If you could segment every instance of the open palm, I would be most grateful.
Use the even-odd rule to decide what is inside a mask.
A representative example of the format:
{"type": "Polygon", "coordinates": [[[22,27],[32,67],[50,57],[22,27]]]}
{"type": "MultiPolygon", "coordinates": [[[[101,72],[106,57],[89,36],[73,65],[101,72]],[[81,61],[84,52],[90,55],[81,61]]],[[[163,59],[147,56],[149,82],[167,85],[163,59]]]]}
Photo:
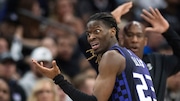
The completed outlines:
{"type": "Polygon", "coordinates": [[[114,16],[115,20],[116,18],[117,23],[120,23],[121,22],[120,18],[121,20],[121,16],[129,12],[130,8],[132,8],[132,2],[129,2],[125,3],[119,6],[114,10],[110,13],[114,16]]]}
{"type": "Polygon", "coordinates": [[[43,62],[38,63],[36,60],[32,59],[32,61],[34,64],[37,70],[42,74],[47,77],[52,79],[56,76],[61,73],[58,66],[57,67],[56,61],[52,61],[52,68],[46,67],[43,66],[43,62]]]}
{"type": "Polygon", "coordinates": [[[143,14],[141,14],[141,17],[152,25],[152,27],[148,27],[145,29],[147,32],[162,33],[166,32],[169,27],[169,23],[167,21],[161,14],[158,9],[154,9],[150,7],[150,11],[148,12],[147,10],[143,9],[143,14]]]}

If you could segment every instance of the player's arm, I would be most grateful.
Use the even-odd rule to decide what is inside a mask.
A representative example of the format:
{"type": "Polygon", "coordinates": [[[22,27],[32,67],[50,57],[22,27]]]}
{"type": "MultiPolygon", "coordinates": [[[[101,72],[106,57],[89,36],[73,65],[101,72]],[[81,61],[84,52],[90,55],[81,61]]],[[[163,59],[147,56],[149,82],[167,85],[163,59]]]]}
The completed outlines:
{"type": "Polygon", "coordinates": [[[84,93],[83,93],[72,86],[72,84],[71,84],[66,80],[65,80],[63,75],[61,75],[61,71],[60,71],[58,66],[57,65],[55,61],[52,61],[52,66],[53,64],[52,68],[45,67],[43,66],[43,62],[39,63],[35,60],[32,60],[32,61],[36,67],[36,68],[40,73],[49,78],[53,79],[55,84],[59,85],[59,88],[60,86],[62,90],[74,101],[98,101],[96,97],[93,95],[88,95],[84,93]]]}
{"type": "Polygon", "coordinates": [[[42,62],[39,64],[36,60],[32,60],[35,65],[37,70],[44,75],[54,80],[54,82],[60,86],[66,94],[68,94],[73,101],[107,101],[111,94],[114,87],[115,79],[117,74],[124,70],[125,59],[119,54],[115,51],[111,51],[104,54],[100,64],[100,72],[101,72],[97,79],[95,86],[93,95],[88,95],[84,93],[81,92],[73,87],[70,83],[63,79],[65,78],[62,76],[58,66],[57,66],[55,61],[52,62],[53,66],[54,67],[50,68],[44,67],[42,62]]]}
{"type": "Polygon", "coordinates": [[[143,18],[144,19],[152,25],[152,27],[147,27],[146,30],[147,32],[154,33],[158,33],[163,35],[171,47],[172,47],[173,51],[174,54],[171,56],[163,56],[164,64],[165,62],[167,68],[166,68],[168,72],[169,73],[173,73],[170,71],[176,72],[180,70],[180,68],[168,68],[171,67],[177,67],[179,65],[180,61],[180,36],[170,27],[168,22],[167,21],[161,14],[158,9],[154,9],[150,7],[150,11],[144,10],[143,9],[143,14],[141,15],[143,18]]]}
{"type": "Polygon", "coordinates": [[[115,83],[116,76],[122,72],[124,70],[125,66],[125,58],[116,51],[114,50],[106,52],[104,55],[103,55],[99,65],[99,75],[97,77],[94,88],[94,95],[97,97],[98,101],[108,101],[109,98],[112,93],[115,83]]]}
{"type": "Polygon", "coordinates": [[[171,46],[173,50],[174,55],[178,56],[179,58],[180,56],[180,37],[174,30],[170,28],[169,24],[166,19],[162,16],[158,9],[156,9],[150,8],[150,9],[149,13],[147,10],[143,10],[143,14],[141,16],[148,22],[152,25],[152,27],[148,27],[147,26],[146,31],[152,33],[157,33],[161,34],[165,37],[167,41],[171,46]]]}

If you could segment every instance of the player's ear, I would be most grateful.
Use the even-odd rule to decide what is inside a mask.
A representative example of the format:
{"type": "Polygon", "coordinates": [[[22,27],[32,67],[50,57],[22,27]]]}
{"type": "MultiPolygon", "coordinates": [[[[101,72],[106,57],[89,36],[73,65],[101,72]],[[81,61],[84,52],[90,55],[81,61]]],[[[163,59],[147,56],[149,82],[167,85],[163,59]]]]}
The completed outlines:
{"type": "Polygon", "coordinates": [[[115,36],[116,35],[116,31],[115,27],[112,27],[110,30],[110,32],[111,36],[115,36]]]}

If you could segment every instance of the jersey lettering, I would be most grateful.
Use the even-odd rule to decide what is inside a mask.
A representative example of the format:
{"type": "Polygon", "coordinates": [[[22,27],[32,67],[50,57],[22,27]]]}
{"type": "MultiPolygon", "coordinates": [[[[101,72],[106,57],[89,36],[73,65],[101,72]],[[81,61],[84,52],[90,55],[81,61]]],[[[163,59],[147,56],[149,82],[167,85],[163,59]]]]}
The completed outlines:
{"type": "Polygon", "coordinates": [[[133,73],[133,77],[140,80],[142,84],[138,84],[137,83],[136,88],[139,98],[140,101],[158,101],[154,98],[151,98],[151,96],[145,95],[144,91],[152,90],[150,91],[154,93],[155,91],[153,86],[151,85],[149,90],[147,83],[145,82],[148,80],[152,81],[151,77],[150,76],[145,74],[143,77],[143,74],[137,73],[133,73]]]}
{"type": "Polygon", "coordinates": [[[131,56],[131,58],[137,67],[138,66],[142,66],[144,69],[145,67],[141,59],[131,56]]]}

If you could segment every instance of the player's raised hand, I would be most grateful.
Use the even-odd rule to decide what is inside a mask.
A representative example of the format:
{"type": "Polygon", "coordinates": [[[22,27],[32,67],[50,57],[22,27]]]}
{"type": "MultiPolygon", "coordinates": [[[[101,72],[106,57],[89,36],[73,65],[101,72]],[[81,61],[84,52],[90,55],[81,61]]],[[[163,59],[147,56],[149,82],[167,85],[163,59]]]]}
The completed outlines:
{"type": "Polygon", "coordinates": [[[37,70],[42,74],[47,77],[52,79],[56,76],[61,73],[58,66],[57,67],[56,61],[53,60],[52,63],[52,68],[47,67],[43,66],[43,62],[38,63],[36,60],[32,59],[32,61],[34,64],[37,70]]]}
{"type": "Polygon", "coordinates": [[[159,33],[163,34],[162,33],[166,32],[169,27],[169,23],[167,21],[161,14],[158,9],[154,9],[150,7],[150,11],[148,11],[144,9],[142,10],[143,14],[142,12],[141,17],[152,25],[152,27],[147,27],[145,30],[148,32],[152,32],[159,33]]]}
{"type": "Polygon", "coordinates": [[[131,9],[133,5],[132,2],[128,2],[126,3],[125,3],[119,6],[114,10],[110,13],[114,16],[115,20],[116,18],[117,23],[120,23],[121,21],[121,16],[127,13],[128,11],[129,13],[130,7],[131,9]]]}

